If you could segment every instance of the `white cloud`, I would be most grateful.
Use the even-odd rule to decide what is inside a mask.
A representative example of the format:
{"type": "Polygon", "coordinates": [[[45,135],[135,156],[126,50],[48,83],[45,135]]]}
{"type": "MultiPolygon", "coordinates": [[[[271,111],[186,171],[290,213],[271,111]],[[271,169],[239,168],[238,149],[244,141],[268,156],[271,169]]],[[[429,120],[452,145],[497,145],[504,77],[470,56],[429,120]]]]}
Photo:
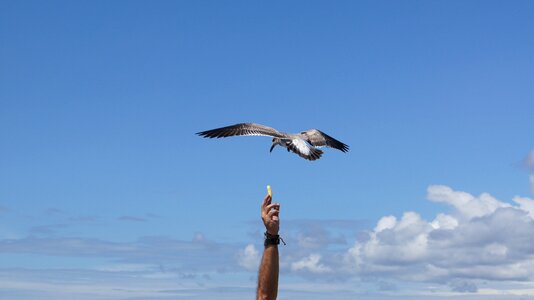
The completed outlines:
{"type": "Polygon", "coordinates": [[[425,233],[429,231],[430,227],[427,223],[423,221],[419,215],[413,212],[406,212],[398,223],[395,218],[390,216],[381,219],[376,226],[376,230],[370,234],[370,240],[366,242],[363,248],[361,249],[367,258],[373,261],[386,263],[393,260],[412,261],[416,260],[424,256],[426,251],[427,237],[425,233]],[[396,255],[391,255],[393,250],[396,255]]]}
{"type": "Polygon", "coordinates": [[[375,226],[375,231],[378,232],[382,231],[386,229],[390,229],[395,227],[397,221],[395,216],[386,216],[386,217],[382,217],[378,222],[376,228],[375,226]]]}
{"type": "Polygon", "coordinates": [[[440,213],[437,216],[430,224],[435,229],[453,229],[457,227],[459,223],[458,220],[453,217],[452,216],[440,213]]]}
{"type": "Polygon", "coordinates": [[[534,199],[530,199],[530,198],[515,196],[517,197],[514,197],[513,201],[519,204],[521,209],[528,212],[529,216],[534,219],[534,199]]]}
{"type": "Polygon", "coordinates": [[[295,271],[306,270],[312,273],[318,274],[321,273],[327,273],[332,271],[332,269],[320,263],[321,257],[321,255],[317,254],[310,254],[309,256],[291,264],[291,270],[295,271]]]}
{"type": "Polygon", "coordinates": [[[465,192],[453,190],[449,187],[441,185],[432,185],[427,190],[427,198],[432,201],[437,202],[443,202],[451,205],[462,215],[468,218],[481,217],[493,213],[498,207],[509,207],[510,205],[499,201],[486,192],[477,197],[465,192]]]}
{"type": "Polygon", "coordinates": [[[515,196],[514,201],[519,206],[514,206],[500,201],[486,193],[476,197],[468,193],[454,190],[449,187],[436,185],[428,187],[428,198],[432,201],[441,202],[451,205],[459,218],[444,214],[438,214],[433,221],[425,221],[416,212],[406,212],[399,221],[393,215],[381,218],[367,240],[357,242],[346,252],[345,261],[350,263],[350,267],[343,270],[356,276],[369,277],[378,277],[411,281],[448,283],[453,291],[474,292],[478,291],[475,281],[493,280],[524,281],[534,280],[534,240],[532,236],[534,229],[534,200],[515,196]]]}
{"type": "Polygon", "coordinates": [[[259,265],[260,257],[259,252],[255,247],[253,244],[248,244],[245,248],[244,250],[240,251],[239,255],[238,256],[238,261],[239,265],[249,270],[257,270],[259,265]]]}

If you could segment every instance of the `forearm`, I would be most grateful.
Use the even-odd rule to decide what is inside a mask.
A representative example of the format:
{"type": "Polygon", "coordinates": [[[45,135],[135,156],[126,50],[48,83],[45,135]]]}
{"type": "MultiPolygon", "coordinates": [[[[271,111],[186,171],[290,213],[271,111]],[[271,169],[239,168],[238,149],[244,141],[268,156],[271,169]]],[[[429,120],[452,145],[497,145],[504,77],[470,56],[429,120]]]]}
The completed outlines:
{"type": "Polygon", "coordinates": [[[273,300],[277,298],[278,284],[279,264],[279,260],[278,245],[269,245],[265,247],[261,263],[258,278],[257,300],[273,300]]]}

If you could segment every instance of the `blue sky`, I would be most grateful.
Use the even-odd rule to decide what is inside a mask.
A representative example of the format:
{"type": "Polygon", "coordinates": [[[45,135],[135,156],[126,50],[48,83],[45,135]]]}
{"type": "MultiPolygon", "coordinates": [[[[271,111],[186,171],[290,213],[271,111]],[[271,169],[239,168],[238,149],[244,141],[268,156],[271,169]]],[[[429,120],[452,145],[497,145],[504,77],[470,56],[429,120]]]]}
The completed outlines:
{"type": "Polygon", "coordinates": [[[272,184],[275,200],[282,203],[282,233],[289,244],[281,249],[280,299],[431,299],[446,296],[456,299],[534,298],[534,245],[531,238],[534,227],[534,150],[532,113],[534,109],[534,4],[529,1],[294,1],[290,2],[212,1],[0,1],[0,294],[7,299],[204,299],[253,298],[263,233],[258,209],[267,184],[272,184]],[[291,133],[316,127],[352,147],[346,154],[328,148],[320,161],[308,162],[279,148],[269,153],[270,139],[261,137],[208,140],[195,136],[196,132],[242,122],[257,122],[291,133]]]}

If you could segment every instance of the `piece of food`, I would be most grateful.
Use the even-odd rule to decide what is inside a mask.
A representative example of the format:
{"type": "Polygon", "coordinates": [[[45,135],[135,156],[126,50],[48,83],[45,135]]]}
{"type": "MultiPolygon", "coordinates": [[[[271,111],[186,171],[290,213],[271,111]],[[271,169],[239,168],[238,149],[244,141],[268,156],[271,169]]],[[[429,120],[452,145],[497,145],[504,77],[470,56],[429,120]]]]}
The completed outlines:
{"type": "Polygon", "coordinates": [[[272,197],[272,190],[270,185],[267,185],[267,191],[269,196],[272,197]]]}

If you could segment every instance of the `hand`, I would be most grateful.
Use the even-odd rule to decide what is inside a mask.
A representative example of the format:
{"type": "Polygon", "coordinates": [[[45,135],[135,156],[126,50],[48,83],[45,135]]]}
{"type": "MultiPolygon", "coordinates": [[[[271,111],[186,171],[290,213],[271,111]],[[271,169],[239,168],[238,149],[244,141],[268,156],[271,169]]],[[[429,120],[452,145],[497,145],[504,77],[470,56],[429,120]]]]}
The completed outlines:
{"type": "Polygon", "coordinates": [[[279,229],[279,216],[280,204],[278,203],[271,204],[272,198],[268,194],[264,199],[262,204],[261,211],[261,216],[264,224],[268,233],[272,235],[278,235],[279,229]]]}

